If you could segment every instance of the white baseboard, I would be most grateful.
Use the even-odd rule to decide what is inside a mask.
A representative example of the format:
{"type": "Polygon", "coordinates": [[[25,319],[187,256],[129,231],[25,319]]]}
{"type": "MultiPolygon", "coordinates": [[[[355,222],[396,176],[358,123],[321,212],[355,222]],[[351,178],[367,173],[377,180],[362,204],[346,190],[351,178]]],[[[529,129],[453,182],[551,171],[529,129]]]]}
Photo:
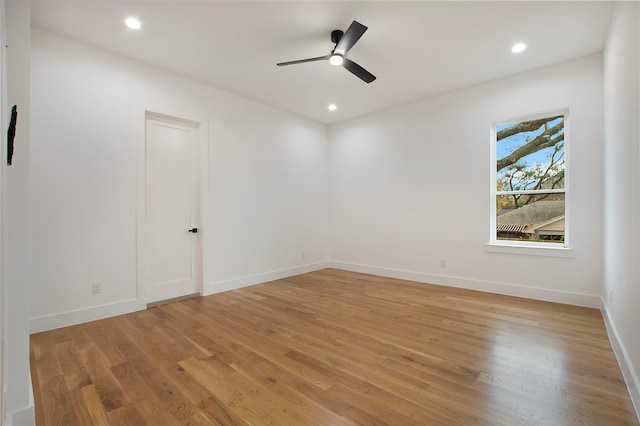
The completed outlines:
{"type": "MultiPolygon", "coordinates": [[[[30,319],[30,333],[35,333],[83,323],[129,313],[146,309],[146,303],[138,299],[129,299],[127,300],[48,315],[30,319]]],[[[222,281],[211,283],[204,287],[203,296],[274,280],[323,269],[328,267],[329,261],[324,261],[278,270],[222,281]]]]}
{"type": "Polygon", "coordinates": [[[33,318],[30,321],[30,332],[35,333],[88,322],[146,309],[146,304],[137,299],[129,299],[127,300],[101,305],[84,308],[50,315],[33,318]]]}
{"type": "Polygon", "coordinates": [[[220,281],[209,283],[205,288],[204,295],[209,295],[267,282],[323,269],[330,267],[328,261],[324,261],[293,267],[257,274],[220,281]]]}
{"type": "Polygon", "coordinates": [[[538,288],[513,284],[489,281],[426,273],[358,264],[336,261],[330,261],[330,267],[355,272],[371,274],[380,276],[454,287],[512,296],[528,298],[539,300],[596,308],[601,308],[600,296],[560,291],[550,289],[538,288]]]}
{"type": "Polygon", "coordinates": [[[602,301],[601,309],[609,338],[615,355],[619,364],[628,390],[639,421],[640,421],[640,379],[634,368],[624,344],[619,335],[612,318],[605,303],[602,301]]]}
{"type": "Polygon", "coordinates": [[[32,404],[31,406],[27,407],[15,412],[7,413],[6,426],[35,426],[35,408],[32,404]]]}
{"type": "MultiPolygon", "coordinates": [[[[488,292],[596,308],[601,308],[601,300],[599,296],[530,287],[512,284],[433,274],[336,261],[324,261],[313,263],[210,283],[204,286],[203,292],[204,296],[258,284],[323,269],[327,267],[388,277],[488,292]]],[[[30,319],[30,332],[33,333],[50,330],[146,309],[146,304],[136,298],[127,300],[44,316],[30,319]]]]}

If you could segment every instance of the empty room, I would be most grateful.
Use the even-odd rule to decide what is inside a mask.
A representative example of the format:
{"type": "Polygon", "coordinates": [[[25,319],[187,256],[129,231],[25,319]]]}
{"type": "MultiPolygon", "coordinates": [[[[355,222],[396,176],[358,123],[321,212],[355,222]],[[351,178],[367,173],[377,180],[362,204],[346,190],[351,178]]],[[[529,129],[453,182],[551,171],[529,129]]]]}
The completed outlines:
{"type": "Polygon", "coordinates": [[[9,426],[88,425],[640,425],[640,3],[616,1],[411,1],[11,1],[0,2],[2,154],[0,229],[1,424],[9,426]]]}

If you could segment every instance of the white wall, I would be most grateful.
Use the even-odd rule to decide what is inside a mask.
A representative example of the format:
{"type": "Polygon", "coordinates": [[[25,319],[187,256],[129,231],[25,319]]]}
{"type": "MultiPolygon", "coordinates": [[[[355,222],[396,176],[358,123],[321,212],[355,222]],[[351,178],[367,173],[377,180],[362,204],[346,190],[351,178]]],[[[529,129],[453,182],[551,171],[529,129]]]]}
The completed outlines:
{"type": "Polygon", "coordinates": [[[34,28],[32,35],[32,116],[29,223],[32,249],[31,328],[36,331],[144,307],[136,289],[136,210],[140,147],[145,109],[205,123],[208,130],[208,216],[201,237],[205,239],[205,294],[324,267],[328,259],[327,220],[327,167],[326,126],[281,111],[175,75],[153,67],[34,28]],[[89,284],[102,281],[103,295],[92,296],[89,284]]]}
{"type": "MultiPolygon", "coordinates": [[[[30,130],[29,98],[30,32],[30,2],[6,2],[6,32],[7,108],[17,104],[18,115],[13,162],[11,166],[6,166],[6,144],[2,150],[2,164],[4,181],[2,203],[3,215],[2,238],[6,264],[3,265],[3,278],[6,313],[5,320],[7,325],[5,355],[6,368],[5,387],[6,394],[4,420],[9,424],[26,425],[33,424],[33,408],[30,398],[31,386],[29,378],[29,314],[28,297],[29,285],[28,226],[25,212],[28,210],[28,189],[30,130]]],[[[3,121],[2,131],[6,132],[6,128],[3,121]]]]}
{"type": "Polygon", "coordinates": [[[640,203],[640,65],[640,5],[636,2],[617,2],[614,8],[609,35],[604,57],[605,153],[605,285],[603,297],[605,304],[605,318],[608,322],[610,336],[636,408],[640,417],[640,309],[640,203]]]}
{"type": "MultiPolygon", "coordinates": [[[[5,222],[6,214],[4,210],[6,206],[6,167],[0,167],[0,424],[5,424],[5,401],[4,396],[6,389],[5,384],[6,368],[5,353],[6,349],[5,342],[5,337],[7,333],[7,324],[5,317],[7,308],[6,303],[6,276],[5,272],[6,268],[6,224],[5,222]]],[[[0,49],[0,122],[5,123],[8,121],[9,113],[9,108],[7,96],[7,83],[6,76],[7,72],[6,59],[6,47],[0,49]]],[[[6,6],[5,2],[0,2],[0,46],[6,46],[6,24],[5,20],[6,12],[6,6]]],[[[2,157],[1,153],[6,150],[7,136],[5,132],[0,132],[0,161],[4,164],[7,161],[2,157]]]]}
{"type": "Polygon", "coordinates": [[[347,269],[549,300],[593,306],[598,306],[603,276],[603,258],[602,73],[602,56],[596,55],[458,91],[333,126],[330,130],[330,148],[332,265],[347,269]],[[493,122],[567,107],[570,115],[569,121],[570,237],[574,256],[567,258],[488,252],[490,213],[490,130],[493,122]],[[446,260],[446,267],[440,267],[440,259],[446,260]]]}

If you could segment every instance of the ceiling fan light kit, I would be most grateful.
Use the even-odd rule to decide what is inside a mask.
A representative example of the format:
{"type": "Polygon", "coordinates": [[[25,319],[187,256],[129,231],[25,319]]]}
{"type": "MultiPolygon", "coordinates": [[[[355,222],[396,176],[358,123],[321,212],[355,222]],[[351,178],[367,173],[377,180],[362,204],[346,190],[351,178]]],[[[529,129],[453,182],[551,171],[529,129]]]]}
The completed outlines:
{"type": "Polygon", "coordinates": [[[333,53],[335,54],[332,54],[329,60],[330,63],[335,66],[342,65],[344,61],[344,59],[341,55],[337,54],[333,53]]]}
{"type": "Polygon", "coordinates": [[[354,20],[345,33],[340,30],[335,30],[331,32],[331,41],[336,44],[331,54],[324,56],[286,62],[278,63],[277,66],[285,66],[309,62],[328,60],[333,65],[341,65],[357,77],[369,84],[377,78],[374,75],[356,63],[345,57],[346,53],[350,50],[361,37],[368,28],[354,20]]]}

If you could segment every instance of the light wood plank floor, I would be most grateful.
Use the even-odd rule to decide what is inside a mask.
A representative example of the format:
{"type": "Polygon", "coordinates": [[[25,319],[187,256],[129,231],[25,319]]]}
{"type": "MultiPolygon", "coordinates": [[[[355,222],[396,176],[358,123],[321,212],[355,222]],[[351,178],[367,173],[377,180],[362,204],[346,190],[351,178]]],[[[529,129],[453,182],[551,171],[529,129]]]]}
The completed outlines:
{"type": "Polygon", "coordinates": [[[38,425],[293,425],[600,425],[638,425],[637,420],[598,310],[542,302],[327,269],[235,291],[153,307],[145,311],[31,335],[31,364],[38,425]]]}

